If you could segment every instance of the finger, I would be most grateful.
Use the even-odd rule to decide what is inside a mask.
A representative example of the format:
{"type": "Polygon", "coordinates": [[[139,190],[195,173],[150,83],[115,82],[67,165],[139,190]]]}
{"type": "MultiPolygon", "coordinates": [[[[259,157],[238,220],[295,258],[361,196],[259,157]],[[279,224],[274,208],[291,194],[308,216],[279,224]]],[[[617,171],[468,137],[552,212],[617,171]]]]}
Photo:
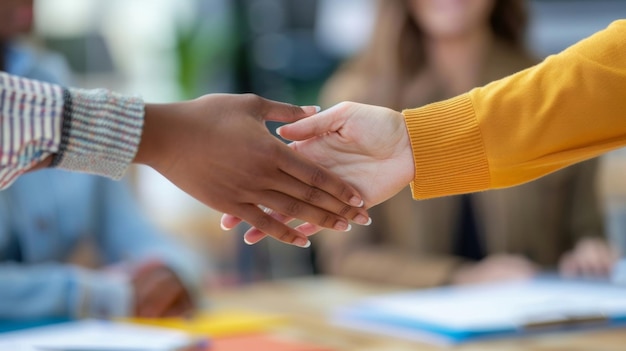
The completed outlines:
{"type": "Polygon", "coordinates": [[[244,235],[243,239],[246,244],[251,245],[257,244],[257,243],[261,241],[265,238],[267,237],[267,235],[259,230],[253,227],[253,228],[249,229],[244,235]]]}
{"type": "Polygon", "coordinates": [[[588,250],[585,255],[581,255],[582,264],[584,267],[585,275],[592,277],[600,277],[608,275],[608,264],[606,260],[603,256],[604,252],[595,248],[588,250]]]}
{"type": "Polygon", "coordinates": [[[306,248],[310,246],[310,241],[304,235],[289,227],[265,213],[256,206],[247,204],[249,205],[242,205],[237,216],[262,232],[282,242],[296,246],[306,248]]]}
{"type": "Polygon", "coordinates": [[[300,120],[318,113],[321,109],[317,106],[306,106],[302,107],[286,103],[278,102],[262,98],[258,99],[259,106],[257,109],[260,113],[262,119],[266,121],[272,121],[290,123],[300,120]]]}
{"type": "MultiPolygon", "coordinates": [[[[334,213],[312,206],[306,203],[277,192],[267,192],[263,205],[270,208],[273,208],[280,213],[309,222],[315,223],[323,227],[340,231],[349,231],[351,228],[349,221],[342,216],[335,215],[334,213]]],[[[349,210],[340,210],[339,212],[343,215],[343,212],[349,210]]],[[[346,205],[347,209],[352,208],[346,205]]]]}
{"type": "Polygon", "coordinates": [[[227,231],[232,229],[241,223],[242,221],[241,219],[235,216],[228,214],[223,214],[220,221],[220,225],[221,229],[227,231]]]}
{"type": "Polygon", "coordinates": [[[299,225],[294,229],[307,236],[311,236],[319,232],[325,228],[307,222],[299,225]]]}
{"type": "MultiPolygon", "coordinates": [[[[244,235],[244,242],[249,245],[253,245],[259,242],[264,239],[267,235],[255,228],[250,228],[244,235]]],[[[319,232],[325,228],[323,228],[309,223],[305,223],[296,227],[295,230],[307,236],[311,236],[319,232]]]]}
{"type": "MultiPolygon", "coordinates": [[[[253,245],[259,242],[264,239],[267,235],[261,231],[254,227],[252,227],[244,233],[244,242],[249,245],[253,245]]],[[[262,209],[264,212],[282,223],[289,224],[294,218],[292,217],[288,217],[276,212],[269,208],[266,207],[262,209]]]]}
{"type": "MultiPolygon", "coordinates": [[[[358,192],[351,186],[342,180],[335,174],[301,156],[285,145],[286,152],[282,154],[278,161],[278,167],[285,173],[302,182],[316,188],[320,189],[346,204],[359,208],[363,206],[364,202],[358,192]]],[[[303,200],[308,198],[308,202],[317,206],[321,198],[309,197],[306,196],[307,192],[305,191],[303,200]]],[[[302,190],[300,190],[295,193],[284,192],[287,194],[303,197],[302,190]]]]}
{"type": "MultiPolygon", "coordinates": [[[[264,233],[253,227],[248,230],[244,235],[244,240],[247,244],[252,245],[257,243],[264,239],[267,235],[264,233]]],[[[295,230],[307,236],[314,235],[325,228],[309,223],[304,223],[297,226],[295,230]]],[[[295,218],[284,216],[271,210],[267,208],[265,212],[269,214],[274,218],[279,221],[283,223],[287,223],[291,222],[295,218]]]]}

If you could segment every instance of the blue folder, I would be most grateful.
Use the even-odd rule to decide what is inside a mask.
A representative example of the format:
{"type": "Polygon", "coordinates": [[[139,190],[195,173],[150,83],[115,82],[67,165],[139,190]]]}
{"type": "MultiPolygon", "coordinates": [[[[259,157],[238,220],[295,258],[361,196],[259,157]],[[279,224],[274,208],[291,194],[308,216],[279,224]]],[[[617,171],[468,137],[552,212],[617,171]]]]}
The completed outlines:
{"type": "Polygon", "coordinates": [[[626,287],[600,282],[564,280],[542,278],[528,281],[458,287],[448,287],[398,293],[369,298],[338,309],[332,314],[332,320],[339,325],[372,333],[379,333],[440,344],[455,344],[486,339],[524,336],[549,332],[587,330],[591,329],[626,326],[626,287]]]}

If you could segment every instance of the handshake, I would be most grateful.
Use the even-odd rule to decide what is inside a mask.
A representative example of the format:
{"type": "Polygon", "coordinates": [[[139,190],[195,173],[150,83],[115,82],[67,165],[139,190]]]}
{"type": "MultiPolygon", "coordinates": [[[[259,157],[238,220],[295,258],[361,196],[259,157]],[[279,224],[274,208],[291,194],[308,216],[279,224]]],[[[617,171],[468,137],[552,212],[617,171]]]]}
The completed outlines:
{"type": "Polygon", "coordinates": [[[270,101],[254,95],[234,95],[216,94],[181,103],[156,105],[146,104],[143,134],[135,162],[150,165],[178,186],[205,204],[224,213],[221,227],[231,229],[243,220],[254,227],[245,234],[244,240],[251,245],[268,235],[287,243],[306,248],[311,244],[307,237],[325,228],[343,231],[350,230],[351,224],[368,225],[372,222],[366,210],[396,194],[410,183],[414,176],[414,165],[408,131],[402,114],[386,108],[345,102],[320,113],[317,107],[301,107],[270,101]],[[265,125],[265,120],[289,123],[276,130],[282,137],[293,142],[286,145],[270,134],[265,125]],[[306,222],[293,229],[286,224],[295,218],[306,222]]]}
{"type": "Polygon", "coordinates": [[[226,214],[221,225],[228,230],[244,220],[254,227],[244,235],[247,243],[255,243],[267,235],[290,244],[305,247],[311,244],[306,237],[325,227],[347,232],[353,222],[364,226],[371,222],[366,209],[388,199],[410,183],[415,199],[466,193],[517,185],[626,145],[626,102],[622,89],[626,83],[624,37],[626,21],[617,21],[608,28],[533,67],[456,97],[402,113],[385,108],[345,102],[322,112],[314,107],[300,107],[269,101],[253,95],[207,95],[191,101],[167,104],[144,104],[112,94],[89,93],[38,84],[0,73],[0,109],[8,114],[1,119],[6,141],[0,151],[0,188],[4,188],[21,173],[49,165],[115,177],[123,173],[130,161],[150,165],[182,189],[207,205],[226,214]],[[271,135],[265,126],[265,120],[288,123],[276,132],[292,143],[286,145],[271,135]],[[47,127],[24,129],[22,125],[30,125],[31,114],[47,127]],[[305,222],[294,229],[286,225],[295,217],[305,222]],[[13,101],[23,101],[25,105],[15,109],[13,101]]]}
{"type": "MultiPolygon", "coordinates": [[[[371,221],[366,210],[396,194],[410,182],[414,198],[427,198],[508,187],[530,181],[563,168],[626,145],[626,120],[621,112],[626,109],[623,93],[582,96],[568,84],[545,76],[560,75],[563,69],[588,72],[586,83],[589,87],[603,85],[606,80],[596,66],[585,61],[561,68],[560,59],[565,53],[532,68],[450,99],[400,113],[386,108],[346,102],[321,112],[316,107],[300,107],[269,101],[253,95],[208,95],[192,101],[162,105],[146,105],[142,140],[134,162],[148,164],[203,203],[226,214],[221,221],[223,229],[231,229],[243,220],[254,227],[245,234],[245,241],[253,245],[267,235],[302,248],[311,245],[307,237],[324,228],[347,231],[352,224],[368,225],[371,221]],[[271,135],[265,126],[265,121],[285,122],[276,132],[292,143],[286,145],[271,135]],[[559,81],[549,87],[551,99],[524,93],[546,89],[544,81],[559,81]],[[295,229],[286,225],[295,218],[305,221],[295,229]],[[578,101],[574,106],[563,101],[578,101]]],[[[615,81],[623,85],[626,76],[623,70],[616,70],[615,81]]],[[[623,24],[615,29],[626,29],[623,24]]]]}

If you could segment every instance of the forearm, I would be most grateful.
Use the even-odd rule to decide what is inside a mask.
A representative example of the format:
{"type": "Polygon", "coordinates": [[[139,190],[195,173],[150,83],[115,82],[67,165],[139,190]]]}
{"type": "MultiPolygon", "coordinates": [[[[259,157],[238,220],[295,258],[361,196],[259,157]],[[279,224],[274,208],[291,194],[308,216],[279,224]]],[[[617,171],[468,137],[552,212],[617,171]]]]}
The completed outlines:
{"type": "Polygon", "coordinates": [[[450,100],[404,112],[411,137],[414,154],[416,176],[412,184],[415,198],[425,198],[507,187],[529,181],[567,166],[596,156],[626,144],[626,100],[623,92],[626,85],[626,42],[622,39],[626,33],[626,21],[618,21],[605,30],[532,68],[450,100]]]}

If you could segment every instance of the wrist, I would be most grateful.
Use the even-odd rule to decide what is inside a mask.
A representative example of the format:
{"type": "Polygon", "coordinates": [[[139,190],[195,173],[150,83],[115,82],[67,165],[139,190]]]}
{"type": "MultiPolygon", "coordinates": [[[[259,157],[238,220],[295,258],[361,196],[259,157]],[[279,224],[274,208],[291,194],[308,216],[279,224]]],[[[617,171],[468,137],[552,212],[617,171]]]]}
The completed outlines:
{"type": "Polygon", "coordinates": [[[409,130],[406,121],[404,114],[400,112],[394,111],[397,115],[401,123],[402,132],[403,134],[402,138],[402,142],[397,144],[399,149],[397,151],[400,156],[402,161],[401,163],[405,168],[401,171],[402,178],[402,182],[405,186],[410,184],[415,178],[415,161],[413,148],[411,142],[409,130]]]}
{"type": "Polygon", "coordinates": [[[41,161],[36,164],[32,167],[25,172],[28,172],[35,171],[41,169],[46,168],[50,166],[54,157],[54,154],[47,157],[41,161]]]}
{"type": "Polygon", "coordinates": [[[171,109],[173,104],[145,104],[144,124],[140,141],[136,155],[132,162],[134,163],[147,165],[158,170],[161,163],[165,160],[169,146],[169,134],[174,131],[172,126],[170,126],[170,117],[172,113],[171,109]]]}

